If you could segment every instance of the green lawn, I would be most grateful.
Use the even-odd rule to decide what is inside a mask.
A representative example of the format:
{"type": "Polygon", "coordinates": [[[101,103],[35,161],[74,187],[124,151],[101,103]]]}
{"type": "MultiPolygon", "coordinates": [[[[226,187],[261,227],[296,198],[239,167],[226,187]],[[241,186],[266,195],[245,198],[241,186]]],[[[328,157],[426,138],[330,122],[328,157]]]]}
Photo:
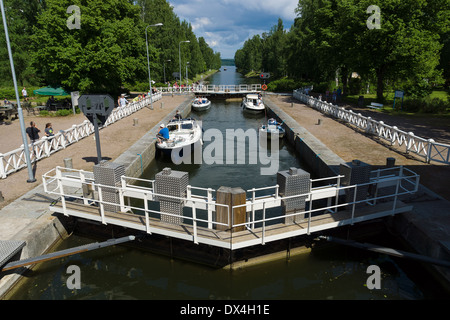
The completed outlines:
{"type": "MultiPolygon", "coordinates": [[[[394,100],[395,92],[388,92],[385,96],[385,100],[384,107],[379,111],[382,112],[392,114],[406,114],[410,115],[419,114],[423,115],[423,112],[409,112],[405,110],[400,110],[401,106],[401,99],[396,99],[395,111],[393,107],[394,105],[394,100]]],[[[429,101],[435,99],[439,99],[450,104],[450,97],[447,91],[443,90],[434,90],[428,97],[423,100],[429,101]]],[[[358,105],[358,100],[360,95],[350,95],[344,98],[343,97],[343,102],[354,105],[358,105]]],[[[376,102],[376,94],[364,94],[364,102],[365,106],[369,105],[373,102],[376,102]]],[[[446,113],[440,113],[440,115],[450,116],[450,110],[448,107],[446,113]]],[[[408,97],[405,97],[404,104],[408,102],[408,97]]]]}

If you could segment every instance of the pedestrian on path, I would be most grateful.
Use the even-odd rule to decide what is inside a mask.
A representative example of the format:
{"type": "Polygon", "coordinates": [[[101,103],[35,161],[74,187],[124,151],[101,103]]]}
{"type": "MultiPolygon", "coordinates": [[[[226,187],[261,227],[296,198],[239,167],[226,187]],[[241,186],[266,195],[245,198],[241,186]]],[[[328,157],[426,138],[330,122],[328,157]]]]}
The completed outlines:
{"type": "Polygon", "coordinates": [[[29,137],[31,142],[34,144],[35,141],[39,140],[39,135],[40,131],[37,127],[35,123],[36,122],[31,121],[30,124],[30,128],[29,126],[26,130],[26,134],[27,133],[29,137]]]}

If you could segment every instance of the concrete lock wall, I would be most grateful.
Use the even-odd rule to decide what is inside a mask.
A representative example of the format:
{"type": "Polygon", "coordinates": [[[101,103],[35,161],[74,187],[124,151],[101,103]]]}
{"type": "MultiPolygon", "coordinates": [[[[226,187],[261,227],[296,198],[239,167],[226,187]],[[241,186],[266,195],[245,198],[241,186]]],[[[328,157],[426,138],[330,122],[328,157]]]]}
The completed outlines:
{"type": "Polygon", "coordinates": [[[312,173],[319,177],[327,177],[339,175],[339,169],[341,164],[345,164],[344,160],[338,156],[319,140],[310,133],[304,128],[300,126],[297,122],[280,108],[267,98],[264,102],[267,108],[268,117],[271,117],[282,123],[286,133],[286,137],[291,145],[294,146],[298,156],[312,171],[312,173]]]}
{"type": "MultiPolygon", "coordinates": [[[[159,122],[158,125],[153,128],[137,142],[115,160],[114,163],[125,165],[125,175],[129,177],[140,177],[145,169],[154,161],[156,152],[156,142],[155,138],[159,131],[159,122]]],[[[189,97],[175,110],[166,116],[160,123],[167,123],[174,118],[177,109],[183,117],[187,117],[191,112],[191,107],[192,97],[190,94],[189,97]]]]}

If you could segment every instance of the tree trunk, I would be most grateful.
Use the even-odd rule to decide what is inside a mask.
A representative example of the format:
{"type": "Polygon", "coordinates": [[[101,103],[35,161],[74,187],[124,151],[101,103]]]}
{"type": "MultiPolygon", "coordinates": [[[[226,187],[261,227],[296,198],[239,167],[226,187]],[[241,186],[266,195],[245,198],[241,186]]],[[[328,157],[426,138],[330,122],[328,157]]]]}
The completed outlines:
{"type": "Polygon", "coordinates": [[[384,66],[381,67],[376,69],[377,83],[377,101],[382,102],[383,102],[384,98],[384,75],[385,73],[384,66]]]}

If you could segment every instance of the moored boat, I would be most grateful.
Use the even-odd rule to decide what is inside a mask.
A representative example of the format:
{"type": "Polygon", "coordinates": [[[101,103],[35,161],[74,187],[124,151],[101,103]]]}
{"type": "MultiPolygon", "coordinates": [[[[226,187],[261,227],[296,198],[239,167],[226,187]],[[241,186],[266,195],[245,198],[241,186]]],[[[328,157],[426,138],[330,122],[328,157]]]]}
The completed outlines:
{"type": "Polygon", "coordinates": [[[272,118],[268,120],[267,124],[262,124],[259,130],[260,136],[264,138],[270,138],[273,136],[278,136],[280,139],[284,137],[285,133],[285,129],[281,126],[283,125],[279,123],[274,119],[272,118]]]}
{"type": "Polygon", "coordinates": [[[257,113],[265,111],[265,106],[260,95],[258,94],[249,94],[244,97],[241,105],[244,111],[252,112],[257,113]]]}
{"type": "Polygon", "coordinates": [[[196,97],[192,104],[192,108],[197,111],[203,111],[208,110],[211,106],[211,101],[210,101],[205,97],[196,97]]]}
{"type": "Polygon", "coordinates": [[[156,144],[157,148],[161,150],[169,153],[174,150],[183,148],[188,146],[192,146],[198,141],[202,142],[202,129],[199,123],[194,119],[183,119],[179,120],[173,120],[167,124],[167,128],[169,132],[169,139],[161,139],[159,136],[156,144]]]}

